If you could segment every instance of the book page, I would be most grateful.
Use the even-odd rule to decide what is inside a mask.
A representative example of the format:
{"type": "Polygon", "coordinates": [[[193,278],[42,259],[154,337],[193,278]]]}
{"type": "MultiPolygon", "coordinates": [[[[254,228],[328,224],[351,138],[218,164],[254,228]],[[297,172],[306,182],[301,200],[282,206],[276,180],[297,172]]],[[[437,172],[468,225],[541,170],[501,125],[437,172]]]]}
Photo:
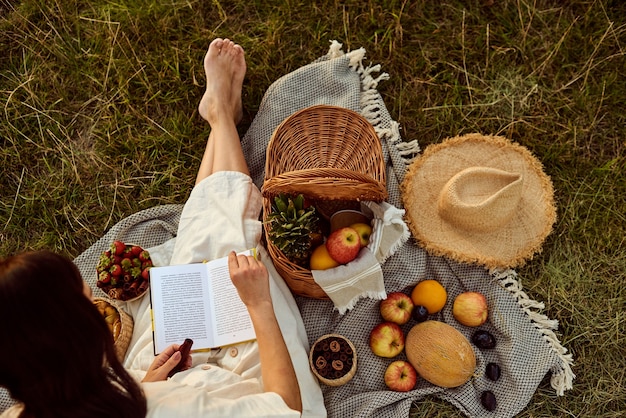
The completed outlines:
{"type": "Polygon", "coordinates": [[[189,264],[176,266],[160,267],[151,269],[150,291],[152,308],[155,356],[172,343],[180,344],[187,338],[191,338],[194,342],[194,349],[209,348],[215,346],[212,336],[211,311],[207,270],[205,264],[189,264]]]}
{"type": "MultiPolygon", "coordinates": [[[[217,347],[254,339],[256,338],[252,322],[245,304],[241,300],[237,291],[230,278],[228,269],[227,260],[221,259],[210,262],[209,276],[211,284],[212,308],[212,314],[215,324],[213,336],[217,347]]],[[[249,255],[248,251],[244,254],[249,255]]]]}
{"type": "MultiPolygon", "coordinates": [[[[171,344],[182,344],[185,338],[193,339],[193,350],[215,348],[255,339],[254,328],[247,309],[231,280],[228,268],[228,256],[210,262],[162,267],[155,267],[150,270],[150,290],[155,356],[171,344]]],[[[252,255],[255,250],[249,250],[239,254],[252,255]]]]}

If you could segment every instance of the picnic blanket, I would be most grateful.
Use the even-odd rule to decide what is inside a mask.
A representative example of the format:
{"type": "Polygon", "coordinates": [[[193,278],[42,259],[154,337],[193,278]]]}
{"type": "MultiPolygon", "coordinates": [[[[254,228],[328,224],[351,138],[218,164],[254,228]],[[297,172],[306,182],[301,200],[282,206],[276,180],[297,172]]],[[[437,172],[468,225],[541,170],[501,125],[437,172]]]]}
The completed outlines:
{"type": "MultiPolygon", "coordinates": [[[[461,387],[450,389],[439,388],[421,380],[413,391],[404,393],[388,391],[382,377],[390,361],[373,355],[368,345],[369,332],[381,320],[376,299],[361,299],[354,308],[343,315],[336,311],[331,301],[297,297],[311,345],[319,336],[329,333],[341,334],[354,342],[358,355],[358,371],[351,381],[340,387],[322,387],[329,417],[407,417],[412,403],[430,394],[450,402],[470,417],[489,416],[507,417],[516,415],[526,406],[545,375],[551,372],[551,384],[559,396],[572,387],[572,357],[560,343],[555,333],[559,324],[539,312],[545,306],[529,298],[523,291],[514,271],[488,271],[481,266],[461,264],[439,257],[429,255],[411,239],[382,264],[386,292],[403,291],[408,293],[417,282],[424,279],[436,279],[446,287],[450,300],[463,291],[479,291],[487,297],[491,312],[489,321],[484,327],[496,337],[498,344],[494,350],[476,350],[477,366],[475,377],[461,387]],[[480,395],[486,389],[495,394],[499,406],[494,413],[488,413],[480,404],[480,395]],[[484,377],[486,365],[490,362],[499,363],[504,375],[495,383],[484,377]]],[[[244,151],[248,159],[253,180],[260,187],[263,183],[266,145],[273,131],[284,118],[305,107],[322,104],[342,106],[358,112],[371,122],[381,140],[387,169],[388,203],[402,208],[399,186],[412,159],[419,158],[418,141],[402,141],[398,124],[390,116],[377,87],[379,82],[388,78],[388,74],[380,72],[380,65],[364,66],[365,52],[363,48],[344,53],[340,43],[333,41],[327,55],[279,79],[267,90],[255,119],[243,139],[244,151]]],[[[454,324],[449,302],[435,319],[454,324]]],[[[457,328],[470,339],[473,330],[467,327],[457,328]]],[[[403,328],[408,333],[411,323],[403,328]]]]}
{"type": "MultiPolygon", "coordinates": [[[[322,387],[329,417],[407,417],[412,403],[430,395],[450,402],[466,415],[472,417],[488,416],[509,417],[517,415],[528,403],[541,381],[550,373],[550,383],[558,395],[571,388],[574,375],[572,371],[573,358],[561,344],[555,333],[559,324],[542,314],[543,303],[532,300],[525,294],[514,271],[488,271],[479,266],[456,263],[444,258],[429,255],[410,239],[382,264],[386,292],[409,291],[419,280],[438,279],[447,289],[450,301],[459,293],[470,290],[481,292],[487,297],[491,311],[488,323],[483,326],[497,338],[498,346],[491,350],[476,350],[477,368],[474,378],[455,389],[444,389],[420,380],[414,390],[404,393],[389,391],[384,384],[383,373],[391,360],[375,356],[368,347],[369,331],[381,321],[376,300],[364,298],[358,301],[354,308],[341,315],[330,301],[296,297],[311,345],[319,336],[329,333],[342,334],[354,343],[358,356],[358,370],[353,379],[341,387],[322,387]],[[498,404],[495,413],[489,413],[481,406],[480,395],[485,389],[495,393],[498,404]],[[502,377],[495,383],[483,376],[488,362],[497,362],[503,370],[502,377]]],[[[377,89],[379,82],[388,78],[378,65],[364,66],[365,52],[363,48],[344,53],[341,44],[333,41],[327,54],[317,60],[282,77],[270,86],[261,103],[257,114],[242,142],[254,182],[261,188],[263,182],[266,147],[273,131],[286,117],[303,108],[318,104],[342,106],[360,113],[371,122],[381,140],[387,169],[388,202],[398,208],[402,207],[399,187],[409,163],[420,155],[417,141],[402,141],[398,123],[392,120],[377,89]]],[[[94,262],[101,251],[114,239],[140,243],[145,247],[155,246],[174,239],[182,205],[164,205],[138,212],[122,220],[75,260],[85,279],[95,288],[94,262]]],[[[454,324],[449,303],[434,319],[454,324]]],[[[457,329],[469,338],[473,329],[462,327],[457,329]]],[[[0,394],[0,401],[6,405],[6,394],[0,394]]]]}

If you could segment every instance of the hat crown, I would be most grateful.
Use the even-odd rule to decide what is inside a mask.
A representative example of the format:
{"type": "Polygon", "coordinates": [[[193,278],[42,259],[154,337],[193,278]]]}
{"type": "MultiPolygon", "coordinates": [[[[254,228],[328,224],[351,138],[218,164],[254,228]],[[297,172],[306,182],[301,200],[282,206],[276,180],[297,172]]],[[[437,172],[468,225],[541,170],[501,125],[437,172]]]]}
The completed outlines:
{"type": "Polygon", "coordinates": [[[441,218],[459,228],[470,231],[481,232],[493,231],[509,222],[517,210],[523,191],[523,176],[518,173],[513,173],[490,167],[469,167],[457,173],[445,184],[440,193],[438,203],[438,210],[441,218]]]}

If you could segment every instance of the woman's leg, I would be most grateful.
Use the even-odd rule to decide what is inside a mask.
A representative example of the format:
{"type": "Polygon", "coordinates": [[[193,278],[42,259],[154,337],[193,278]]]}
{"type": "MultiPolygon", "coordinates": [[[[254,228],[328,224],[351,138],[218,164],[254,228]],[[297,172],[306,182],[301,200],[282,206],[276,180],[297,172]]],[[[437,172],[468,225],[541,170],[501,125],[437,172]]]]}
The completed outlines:
{"type": "Polygon", "coordinates": [[[207,85],[205,93],[199,105],[200,116],[207,120],[212,128],[197,176],[196,184],[213,173],[220,171],[236,171],[249,174],[248,166],[241,147],[239,135],[235,125],[241,120],[242,112],[241,91],[246,69],[244,51],[240,46],[229,40],[217,38],[211,43],[204,60],[204,66],[207,79],[207,85]]]}

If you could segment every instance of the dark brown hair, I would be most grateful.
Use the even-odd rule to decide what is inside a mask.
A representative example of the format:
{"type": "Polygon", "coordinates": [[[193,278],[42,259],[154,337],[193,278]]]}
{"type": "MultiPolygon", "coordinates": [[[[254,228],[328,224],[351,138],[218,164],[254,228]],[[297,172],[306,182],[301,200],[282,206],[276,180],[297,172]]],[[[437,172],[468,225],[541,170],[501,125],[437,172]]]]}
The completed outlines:
{"type": "Polygon", "coordinates": [[[128,373],[117,358],[111,333],[104,319],[83,292],[83,280],[72,260],[48,251],[20,253],[0,261],[0,315],[2,319],[0,353],[0,384],[8,389],[12,397],[24,404],[23,417],[34,417],[38,418],[63,416],[80,417],[143,417],[146,413],[146,400],[140,386],[128,373]]]}

